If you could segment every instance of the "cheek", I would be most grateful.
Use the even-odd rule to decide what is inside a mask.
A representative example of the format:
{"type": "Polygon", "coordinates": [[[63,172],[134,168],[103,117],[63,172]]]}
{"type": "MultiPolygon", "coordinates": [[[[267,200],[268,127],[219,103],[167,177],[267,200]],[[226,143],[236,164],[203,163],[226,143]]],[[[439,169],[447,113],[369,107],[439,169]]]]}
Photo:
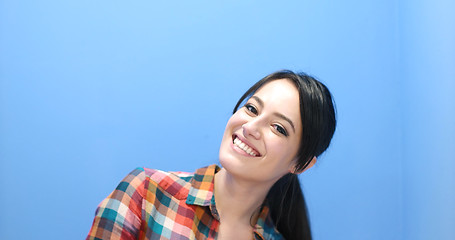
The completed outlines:
{"type": "Polygon", "coordinates": [[[231,130],[242,126],[245,121],[243,117],[242,118],[241,113],[237,112],[235,114],[231,116],[226,125],[226,130],[231,130]]]}
{"type": "Polygon", "coordinates": [[[222,143],[227,144],[228,144],[228,142],[232,141],[232,135],[236,130],[238,126],[241,126],[240,122],[238,117],[235,116],[235,114],[231,116],[231,117],[226,124],[225,130],[223,136],[222,143]]]}
{"type": "Polygon", "coordinates": [[[269,141],[266,141],[267,148],[271,151],[272,151],[274,156],[280,159],[284,162],[288,162],[292,161],[296,157],[299,146],[293,141],[286,141],[277,137],[273,135],[269,138],[269,141]]]}

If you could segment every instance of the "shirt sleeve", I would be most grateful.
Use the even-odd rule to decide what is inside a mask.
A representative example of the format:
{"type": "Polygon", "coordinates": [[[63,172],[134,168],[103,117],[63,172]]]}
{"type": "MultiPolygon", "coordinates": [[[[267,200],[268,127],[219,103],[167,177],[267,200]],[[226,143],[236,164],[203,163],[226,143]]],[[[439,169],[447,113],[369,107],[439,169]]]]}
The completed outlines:
{"type": "Polygon", "coordinates": [[[88,240],[103,239],[115,239],[126,240],[138,239],[140,235],[141,229],[142,204],[145,194],[146,175],[143,168],[137,168],[125,177],[111,194],[98,205],[95,216],[91,229],[86,239],[88,240]]]}

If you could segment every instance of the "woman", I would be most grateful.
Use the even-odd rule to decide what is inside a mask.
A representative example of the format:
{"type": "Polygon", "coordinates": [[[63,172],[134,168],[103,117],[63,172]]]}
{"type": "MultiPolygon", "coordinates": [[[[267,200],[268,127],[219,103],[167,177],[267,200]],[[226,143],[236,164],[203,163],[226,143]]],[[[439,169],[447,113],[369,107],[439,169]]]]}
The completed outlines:
{"type": "Polygon", "coordinates": [[[251,87],[240,99],[234,109],[234,113],[227,123],[220,148],[219,157],[222,169],[215,165],[199,169],[193,174],[178,172],[165,172],[157,170],[138,168],[128,175],[119,185],[113,193],[100,204],[92,227],[87,239],[268,239],[312,239],[304,200],[297,175],[313,166],[317,157],[327,149],[335,130],[336,120],[331,94],[323,84],[303,73],[297,74],[290,71],[280,71],[267,76],[251,87]]]}

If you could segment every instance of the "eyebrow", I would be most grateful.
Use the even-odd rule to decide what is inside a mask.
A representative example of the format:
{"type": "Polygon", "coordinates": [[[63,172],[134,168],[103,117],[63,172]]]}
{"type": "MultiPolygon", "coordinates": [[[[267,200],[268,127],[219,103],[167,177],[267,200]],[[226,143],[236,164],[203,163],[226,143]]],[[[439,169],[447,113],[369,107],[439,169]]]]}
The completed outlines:
{"type": "MultiPolygon", "coordinates": [[[[290,119],[284,115],[280,113],[275,112],[274,115],[288,122],[291,126],[295,134],[295,127],[291,119],[290,119]]],[[[255,96],[251,96],[251,98],[257,101],[261,108],[265,107],[264,106],[264,102],[259,97],[255,96]]]]}

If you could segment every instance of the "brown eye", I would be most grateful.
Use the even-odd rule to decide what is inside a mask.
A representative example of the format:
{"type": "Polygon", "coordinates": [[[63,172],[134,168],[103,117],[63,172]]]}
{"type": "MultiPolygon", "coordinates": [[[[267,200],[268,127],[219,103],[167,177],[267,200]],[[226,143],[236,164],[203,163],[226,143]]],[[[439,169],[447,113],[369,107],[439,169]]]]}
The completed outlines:
{"type": "Polygon", "coordinates": [[[247,110],[248,111],[254,114],[255,115],[259,114],[258,113],[257,109],[251,104],[246,104],[245,107],[247,110]]]}
{"type": "Polygon", "coordinates": [[[275,124],[274,127],[278,132],[287,137],[288,135],[287,131],[286,130],[286,129],[279,125],[275,124]]]}

